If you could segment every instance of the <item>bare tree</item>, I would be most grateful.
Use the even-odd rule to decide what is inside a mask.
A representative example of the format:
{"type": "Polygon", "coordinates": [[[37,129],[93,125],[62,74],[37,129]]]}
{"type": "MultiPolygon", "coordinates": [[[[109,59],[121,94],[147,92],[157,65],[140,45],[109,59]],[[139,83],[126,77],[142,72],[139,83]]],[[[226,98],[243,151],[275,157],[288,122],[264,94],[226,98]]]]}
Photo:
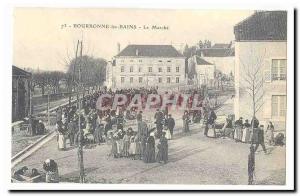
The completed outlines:
{"type": "Polygon", "coordinates": [[[42,94],[43,96],[45,93],[45,87],[47,86],[48,82],[48,73],[46,72],[36,72],[38,73],[33,73],[32,79],[32,83],[33,91],[35,87],[37,87],[41,88],[42,94]]]}
{"type": "Polygon", "coordinates": [[[252,111],[253,118],[254,117],[256,117],[257,112],[261,109],[264,103],[263,97],[264,97],[265,92],[263,88],[264,81],[263,72],[263,62],[266,50],[262,56],[258,56],[253,54],[253,50],[251,50],[250,53],[247,63],[243,62],[241,58],[240,61],[242,65],[243,72],[241,75],[244,82],[243,86],[251,98],[252,106],[251,105],[252,111]]]}

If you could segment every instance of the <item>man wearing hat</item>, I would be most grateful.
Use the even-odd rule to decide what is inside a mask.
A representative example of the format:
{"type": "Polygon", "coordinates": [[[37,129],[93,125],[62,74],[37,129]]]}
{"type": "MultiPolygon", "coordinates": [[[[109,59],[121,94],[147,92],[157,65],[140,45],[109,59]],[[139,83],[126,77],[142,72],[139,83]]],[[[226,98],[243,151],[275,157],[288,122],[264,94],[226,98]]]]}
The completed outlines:
{"type": "Polygon", "coordinates": [[[173,136],[173,132],[175,125],[175,121],[173,117],[172,117],[170,113],[168,116],[167,122],[167,126],[170,131],[171,135],[172,136],[173,136]]]}
{"type": "Polygon", "coordinates": [[[75,118],[72,118],[70,122],[68,124],[68,136],[70,141],[70,145],[73,146],[74,144],[76,135],[78,131],[78,123],[77,123],[75,118]]]}

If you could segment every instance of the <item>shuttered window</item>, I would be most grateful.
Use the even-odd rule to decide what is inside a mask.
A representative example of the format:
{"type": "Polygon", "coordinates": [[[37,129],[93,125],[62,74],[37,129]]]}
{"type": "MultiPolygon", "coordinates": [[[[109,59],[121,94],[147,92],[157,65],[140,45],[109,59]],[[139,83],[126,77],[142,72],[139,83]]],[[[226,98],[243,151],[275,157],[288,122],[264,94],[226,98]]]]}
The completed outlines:
{"type": "Polygon", "coordinates": [[[167,77],[167,83],[171,83],[171,78],[169,77],[167,77]]]}
{"type": "Polygon", "coordinates": [[[273,95],[272,98],[272,117],[274,117],[285,116],[286,114],[286,96],[282,95],[273,95]]]}
{"type": "Polygon", "coordinates": [[[286,63],[287,63],[286,59],[273,59],[272,62],[272,66],[271,70],[272,74],[272,81],[281,80],[286,80],[286,63]]]}

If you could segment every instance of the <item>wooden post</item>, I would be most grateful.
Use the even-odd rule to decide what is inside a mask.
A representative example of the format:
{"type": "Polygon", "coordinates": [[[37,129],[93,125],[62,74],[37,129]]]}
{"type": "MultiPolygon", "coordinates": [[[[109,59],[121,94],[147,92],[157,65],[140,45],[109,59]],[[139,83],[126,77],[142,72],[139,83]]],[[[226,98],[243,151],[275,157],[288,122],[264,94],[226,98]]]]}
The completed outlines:
{"type": "Polygon", "coordinates": [[[29,89],[29,115],[32,115],[33,111],[31,110],[33,110],[32,105],[33,107],[32,102],[32,92],[33,94],[32,89],[32,81],[30,78],[29,89]]]}
{"type": "Polygon", "coordinates": [[[75,68],[77,61],[77,56],[79,44],[79,39],[77,42],[75,57],[75,62],[73,66],[73,71],[71,85],[69,88],[69,105],[71,105],[72,94],[73,84],[75,89],[75,87],[74,83],[75,77],[75,68]]]}
{"type": "Polygon", "coordinates": [[[19,77],[17,77],[16,84],[16,95],[15,110],[15,114],[16,120],[19,120],[19,77]]]}
{"type": "Polygon", "coordinates": [[[79,179],[80,183],[84,183],[85,179],[84,172],[83,152],[83,132],[81,128],[81,114],[80,116],[81,110],[81,101],[80,97],[81,85],[81,68],[82,50],[82,40],[80,43],[80,56],[79,73],[79,79],[77,96],[78,102],[79,118],[78,122],[79,130],[79,140],[78,153],[79,171],[80,169],[79,179]]]}
{"type": "Polygon", "coordinates": [[[47,102],[47,118],[48,124],[50,127],[50,95],[49,90],[48,88],[47,102]]]}

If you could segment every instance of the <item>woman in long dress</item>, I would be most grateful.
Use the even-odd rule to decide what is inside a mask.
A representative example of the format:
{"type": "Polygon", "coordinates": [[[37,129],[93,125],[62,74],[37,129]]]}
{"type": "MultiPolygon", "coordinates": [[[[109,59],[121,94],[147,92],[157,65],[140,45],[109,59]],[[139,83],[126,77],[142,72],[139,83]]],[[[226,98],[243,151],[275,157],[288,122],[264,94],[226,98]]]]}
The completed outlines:
{"type": "Polygon", "coordinates": [[[123,138],[123,151],[122,153],[124,157],[129,157],[130,140],[130,133],[127,129],[127,131],[123,138]]]}
{"type": "Polygon", "coordinates": [[[58,150],[65,150],[66,148],[66,125],[63,124],[62,121],[58,121],[56,127],[57,125],[57,134],[58,132],[57,138],[58,146],[58,150]]]}
{"type": "Polygon", "coordinates": [[[132,136],[130,137],[130,141],[129,154],[131,158],[132,156],[132,159],[135,159],[136,151],[136,145],[135,141],[136,133],[134,132],[132,136]]]}
{"type": "Polygon", "coordinates": [[[154,163],[155,161],[155,141],[154,134],[153,131],[147,139],[146,142],[145,156],[143,157],[143,161],[146,163],[154,163]]]}
{"type": "Polygon", "coordinates": [[[267,127],[266,133],[266,137],[269,145],[274,145],[274,127],[271,121],[270,121],[267,127]]]}
{"type": "Polygon", "coordinates": [[[168,141],[165,137],[165,133],[163,131],[163,134],[161,138],[160,137],[159,142],[157,146],[158,150],[158,153],[156,159],[157,162],[160,163],[162,162],[167,163],[168,159],[168,141]]]}
{"type": "Polygon", "coordinates": [[[141,160],[142,156],[142,152],[141,139],[139,135],[135,135],[137,136],[134,138],[134,141],[136,144],[135,159],[137,159],[141,160]]]}
{"type": "Polygon", "coordinates": [[[183,117],[182,117],[184,129],[184,132],[189,132],[189,123],[190,119],[189,118],[188,111],[185,111],[183,117]]]}
{"type": "Polygon", "coordinates": [[[111,133],[111,139],[112,145],[111,154],[114,158],[118,158],[119,157],[118,146],[117,139],[118,141],[117,135],[111,133]]]}

